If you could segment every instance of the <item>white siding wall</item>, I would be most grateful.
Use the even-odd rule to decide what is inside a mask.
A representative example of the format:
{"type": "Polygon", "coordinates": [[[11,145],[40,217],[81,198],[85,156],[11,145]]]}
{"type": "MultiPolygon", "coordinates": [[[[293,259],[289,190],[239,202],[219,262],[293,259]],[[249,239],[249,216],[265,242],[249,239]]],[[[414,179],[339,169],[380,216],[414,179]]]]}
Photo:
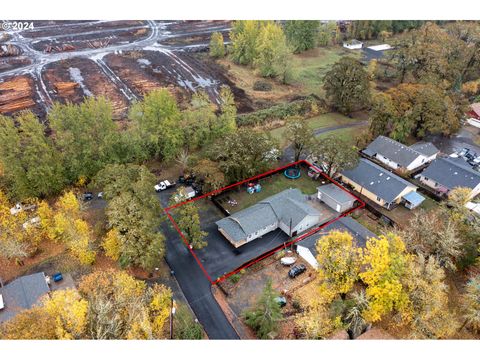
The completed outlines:
{"type": "Polygon", "coordinates": [[[304,218],[298,225],[293,228],[292,229],[292,233],[296,231],[298,233],[300,233],[318,224],[320,220],[320,216],[315,216],[309,215],[304,218]]]}
{"type": "Polygon", "coordinates": [[[249,242],[258,238],[274,230],[278,227],[278,223],[277,222],[267,226],[267,227],[247,236],[247,242],[249,242]]]}
{"type": "Polygon", "coordinates": [[[407,170],[413,170],[421,166],[422,165],[427,162],[426,157],[422,155],[420,155],[412,162],[407,166],[407,170]]]}
{"type": "Polygon", "coordinates": [[[377,159],[388,166],[389,167],[393,169],[395,169],[399,168],[399,165],[395,162],[379,154],[377,154],[375,155],[376,159],[377,159]]]}

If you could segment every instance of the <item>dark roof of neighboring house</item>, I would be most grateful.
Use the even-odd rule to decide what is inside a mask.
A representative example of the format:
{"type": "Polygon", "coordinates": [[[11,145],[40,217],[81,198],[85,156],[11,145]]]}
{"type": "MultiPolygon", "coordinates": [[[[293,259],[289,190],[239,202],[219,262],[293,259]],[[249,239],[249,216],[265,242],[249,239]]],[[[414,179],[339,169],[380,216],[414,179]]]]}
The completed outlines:
{"type": "Polygon", "coordinates": [[[338,186],[332,183],[329,184],[317,187],[317,191],[318,190],[324,194],[335,200],[338,204],[345,204],[355,200],[355,197],[349,193],[338,186]]]}
{"type": "Polygon", "coordinates": [[[458,159],[450,158],[436,158],[421,174],[421,175],[433,180],[449,189],[452,189],[456,187],[467,187],[473,189],[480,183],[480,174],[471,168],[464,160],[457,158],[458,159]]]}
{"type": "Polygon", "coordinates": [[[265,199],[252,206],[231,215],[216,222],[219,228],[227,232],[234,241],[240,241],[246,239],[247,236],[272,224],[279,221],[289,224],[291,220],[292,227],[297,225],[308,215],[320,215],[320,212],[306,203],[306,196],[298,189],[288,189],[265,199]]]}
{"type": "Polygon", "coordinates": [[[21,277],[9,283],[2,288],[0,288],[0,293],[3,297],[5,308],[0,311],[0,323],[8,320],[13,317],[22,310],[31,308],[41,297],[50,291],[50,290],[45,278],[45,274],[43,272],[21,277]]]}
{"type": "Polygon", "coordinates": [[[385,201],[390,202],[394,201],[403,190],[407,187],[417,187],[387,170],[366,159],[360,159],[356,168],[342,171],[342,175],[346,177],[379,197],[385,201]]]}
{"type": "Polygon", "coordinates": [[[363,152],[370,156],[374,156],[375,154],[379,154],[387,158],[404,167],[406,167],[422,154],[394,140],[384,136],[378,136],[374,141],[369,144],[367,148],[363,152]]]}
{"type": "MultiPolygon", "coordinates": [[[[341,217],[341,218],[330,224],[320,231],[323,233],[329,232],[333,230],[348,231],[353,237],[356,241],[358,247],[365,247],[367,239],[378,236],[359,223],[351,217],[341,217]]],[[[318,240],[322,235],[315,234],[299,242],[298,241],[298,245],[304,246],[310,249],[313,255],[316,255],[316,244],[318,240]]]]}
{"type": "Polygon", "coordinates": [[[427,157],[429,157],[439,153],[439,149],[434,146],[431,142],[419,142],[410,146],[410,148],[427,157]]]}

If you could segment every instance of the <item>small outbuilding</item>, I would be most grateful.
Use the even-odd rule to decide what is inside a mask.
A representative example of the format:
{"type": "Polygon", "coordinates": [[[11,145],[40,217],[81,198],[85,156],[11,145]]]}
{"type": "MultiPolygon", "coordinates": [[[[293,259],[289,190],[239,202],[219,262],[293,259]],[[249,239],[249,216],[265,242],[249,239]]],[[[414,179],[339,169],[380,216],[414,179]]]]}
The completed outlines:
{"type": "Polygon", "coordinates": [[[337,212],[342,213],[353,208],[356,198],[345,190],[344,190],[335,184],[332,183],[318,187],[317,188],[317,195],[319,200],[323,202],[331,208],[337,212]]]}
{"type": "Polygon", "coordinates": [[[363,45],[363,43],[355,39],[353,39],[351,40],[343,43],[343,47],[349,49],[349,50],[353,50],[362,49],[363,45]]]}

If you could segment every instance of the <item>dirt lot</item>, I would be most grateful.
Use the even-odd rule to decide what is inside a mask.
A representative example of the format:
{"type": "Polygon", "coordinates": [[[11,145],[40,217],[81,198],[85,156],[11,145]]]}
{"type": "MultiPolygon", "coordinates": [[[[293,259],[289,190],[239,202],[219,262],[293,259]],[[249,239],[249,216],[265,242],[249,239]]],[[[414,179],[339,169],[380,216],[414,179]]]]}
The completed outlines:
{"type": "Polygon", "coordinates": [[[282,310],[284,318],[280,327],[279,338],[284,339],[291,339],[295,338],[292,319],[298,312],[292,301],[294,294],[315,278],[315,271],[306,263],[300,257],[296,264],[304,264],[307,268],[307,272],[294,279],[290,279],[287,275],[289,268],[281,265],[279,261],[273,257],[270,257],[245,270],[241,275],[239,280],[235,283],[230,280],[225,281],[222,286],[228,293],[227,300],[228,304],[234,313],[238,320],[241,320],[243,312],[254,306],[261,295],[264,288],[268,280],[271,279],[273,287],[276,291],[287,299],[287,305],[282,310]]]}

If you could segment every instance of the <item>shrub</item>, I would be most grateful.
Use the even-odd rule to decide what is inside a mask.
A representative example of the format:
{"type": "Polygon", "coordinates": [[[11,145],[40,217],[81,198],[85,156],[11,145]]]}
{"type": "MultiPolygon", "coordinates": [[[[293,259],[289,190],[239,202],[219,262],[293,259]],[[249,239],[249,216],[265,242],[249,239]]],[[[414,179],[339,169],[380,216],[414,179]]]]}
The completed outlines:
{"type": "Polygon", "coordinates": [[[235,284],[240,280],[241,276],[239,273],[237,273],[230,276],[230,281],[234,284],[235,284]]]}
{"type": "Polygon", "coordinates": [[[265,92],[273,90],[272,89],[272,84],[266,81],[260,80],[258,81],[256,81],[253,85],[253,90],[258,91],[265,91],[265,92]]]}
{"type": "Polygon", "coordinates": [[[237,118],[237,126],[256,126],[265,124],[275,120],[282,120],[294,116],[304,116],[315,113],[326,113],[326,107],[324,102],[317,97],[312,95],[294,100],[292,102],[275,105],[269,108],[256,111],[251,113],[238,115],[237,118]]]}

